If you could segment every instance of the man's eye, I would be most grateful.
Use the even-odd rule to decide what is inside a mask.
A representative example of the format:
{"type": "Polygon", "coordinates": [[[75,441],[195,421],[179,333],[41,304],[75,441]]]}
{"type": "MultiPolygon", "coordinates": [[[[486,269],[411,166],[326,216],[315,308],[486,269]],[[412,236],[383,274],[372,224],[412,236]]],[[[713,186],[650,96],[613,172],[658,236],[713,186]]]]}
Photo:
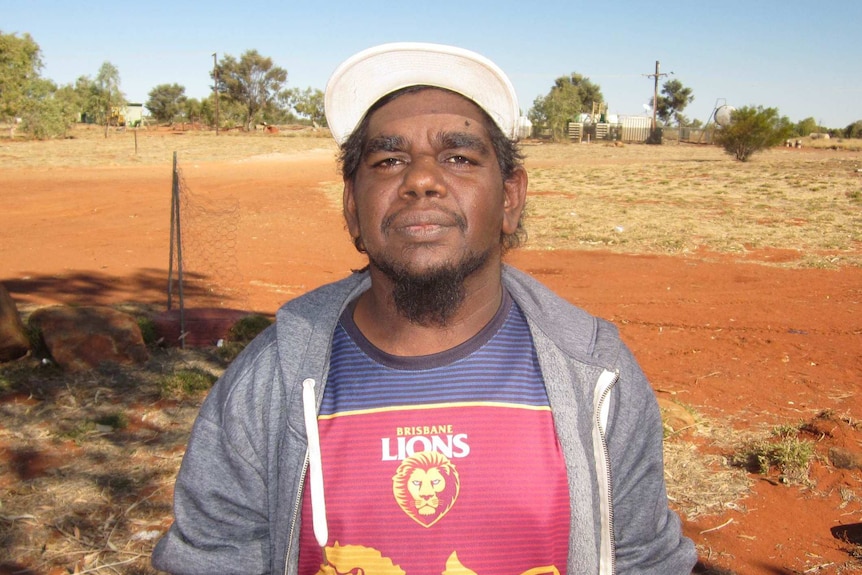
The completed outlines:
{"type": "Polygon", "coordinates": [[[386,158],[374,163],[374,166],[379,167],[391,167],[396,166],[403,162],[396,158],[386,158]]]}
{"type": "Polygon", "coordinates": [[[447,163],[458,164],[473,164],[474,162],[470,159],[462,155],[455,155],[447,158],[446,161],[447,163]]]}

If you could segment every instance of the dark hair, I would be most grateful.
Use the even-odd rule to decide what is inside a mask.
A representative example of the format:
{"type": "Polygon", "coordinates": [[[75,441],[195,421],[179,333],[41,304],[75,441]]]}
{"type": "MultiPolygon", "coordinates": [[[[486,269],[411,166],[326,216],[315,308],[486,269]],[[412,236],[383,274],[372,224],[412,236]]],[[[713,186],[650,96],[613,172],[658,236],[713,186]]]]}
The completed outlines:
{"type": "MultiPolygon", "coordinates": [[[[390,93],[377,100],[367,111],[358,125],[340,147],[339,161],[344,180],[353,181],[360,166],[366,145],[369,120],[375,111],[403,95],[415,93],[428,89],[446,89],[423,85],[417,85],[404,88],[390,93]]],[[[516,169],[522,167],[524,157],[517,142],[507,137],[500,128],[482,108],[477,106],[482,114],[485,127],[488,133],[497,159],[503,181],[511,178],[516,169]]],[[[523,225],[523,211],[513,234],[501,234],[501,243],[504,251],[519,247],[526,239],[526,231],[523,225]]],[[[354,243],[359,251],[363,251],[359,238],[355,238],[354,243]]]]}

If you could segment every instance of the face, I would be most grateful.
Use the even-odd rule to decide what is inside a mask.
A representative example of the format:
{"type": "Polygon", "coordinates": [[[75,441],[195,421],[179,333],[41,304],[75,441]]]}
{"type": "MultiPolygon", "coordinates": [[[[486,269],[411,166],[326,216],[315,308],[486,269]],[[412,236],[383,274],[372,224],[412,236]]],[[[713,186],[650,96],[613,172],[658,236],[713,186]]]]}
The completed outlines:
{"type": "Polygon", "coordinates": [[[444,491],[446,486],[446,480],[437,468],[433,468],[428,470],[416,469],[411,475],[407,484],[409,493],[413,499],[417,512],[421,515],[433,515],[437,510],[440,503],[438,494],[444,491]]]}
{"type": "Polygon", "coordinates": [[[344,207],[348,228],[352,236],[360,239],[371,260],[372,272],[376,262],[384,262],[416,275],[432,273],[442,268],[458,266],[467,261],[479,261],[485,255],[499,262],[501,233],[514,233],[522,210],[527,176],[520,168],[507,181],[503,180],[493,147],[484,124],[485,117],[476,105],[461,96],[442,90],[428,89],[402,95],[375,111],[369,119],[367,140],[360,165],[353,180],[345,180],[344,207]]]}

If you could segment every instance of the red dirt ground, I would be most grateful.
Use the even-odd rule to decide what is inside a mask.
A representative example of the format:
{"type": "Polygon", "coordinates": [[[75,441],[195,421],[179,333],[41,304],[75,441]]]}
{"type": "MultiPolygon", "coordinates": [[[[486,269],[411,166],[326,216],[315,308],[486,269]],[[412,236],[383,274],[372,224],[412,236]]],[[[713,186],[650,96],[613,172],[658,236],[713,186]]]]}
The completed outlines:
{"type": "MultiPolygon", "coordinates": [[[[751,252],[743,259],[705,253],[684,257],[618,255],[596,251],[542,252],[519,250],[507,258],[574,303],[616,323],[658,392],[690,406],[713,423],[742,431],[813,420],[824,410],[841,417],[816,437],[820,454],[837,442],[859,451],[862,435],[851,424],[862,419],[862,317],[862,268],[793,270],[758,264],[788,257],[791,252],[751,252]]],[[[0,279],[19,304],[68,303],[165,302],[170,224],[170,165],[103,168],[5,169],[0,172],[0,279]]],[[[208,278],[217,296],[231,288],[235,299],[221,298],[216,305],[273,313],[284,300],[339,277],[364,264],[346,237],[337,205],[310,190],[337,179],[330,151],[286,157],[184,167],[188,188],[217,206],[238,200],[240,208],[233,279],[208,278]]],[[[829,528],[862,521],[862,471],[838,471],[821,460],[811,472],[817,487],[808,488],[755,479],[754,492],[735,509],[685,522],[685,533],[697,542],[703,563],[745,574],[838,573],[861,569],[829,528]]]]}

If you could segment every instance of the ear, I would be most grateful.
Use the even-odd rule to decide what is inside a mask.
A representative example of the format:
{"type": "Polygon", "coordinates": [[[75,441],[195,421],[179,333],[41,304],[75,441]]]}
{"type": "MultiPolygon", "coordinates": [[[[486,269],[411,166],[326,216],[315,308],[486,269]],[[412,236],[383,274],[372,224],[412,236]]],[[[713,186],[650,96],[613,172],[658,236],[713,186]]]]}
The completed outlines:
{"type": "Polygon", "coordinates": [[[502,232],[506,234],[511,234],[516,231],[525,205],[528,179],[526,170],[522,167],[517,167],[508,180],[504,181],[504,212],[502,228],[502,232]]]}
{"type": "Polygon", "coordinates": [[[343,191],[343,212],[348,230],[353,241],[360,236],[360,229],[358,219],[356,203],[354,193],[354,188],[353,181],[345,178],[343,181],[344,186],[343,191]]]}

